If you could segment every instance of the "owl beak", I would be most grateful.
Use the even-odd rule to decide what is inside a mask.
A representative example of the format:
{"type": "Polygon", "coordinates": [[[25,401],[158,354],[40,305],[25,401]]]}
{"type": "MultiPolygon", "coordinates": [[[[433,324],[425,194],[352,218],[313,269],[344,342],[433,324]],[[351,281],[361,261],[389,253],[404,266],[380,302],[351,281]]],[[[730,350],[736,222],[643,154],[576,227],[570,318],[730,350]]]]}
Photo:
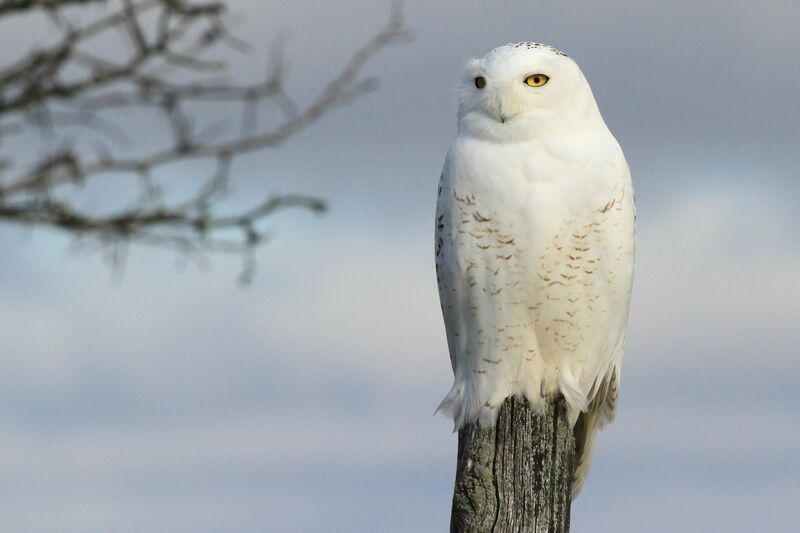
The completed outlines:
{"type": "Polygon", "coordinates": [[[502,108],[502,104],[498,103],[498,116],[499,120],[501,123],[505,123],[508,118],[503,112],[502,108]]]}
{"type": "Polygon", "coordinates": [[[503,124],[512,118],[512,117],[503,111],[503,105],[501,95],[495,94],[492,100],[490,105],[485,109],[485,113],[493,119],[503,124]]]}
{"type": "Polygon", "coordinates": [[[503,106],[502,101],[498,98],[497,105],[497,117],[500,123],[504,124],[508,121],[513,117],[503,110],[503,106]]]}

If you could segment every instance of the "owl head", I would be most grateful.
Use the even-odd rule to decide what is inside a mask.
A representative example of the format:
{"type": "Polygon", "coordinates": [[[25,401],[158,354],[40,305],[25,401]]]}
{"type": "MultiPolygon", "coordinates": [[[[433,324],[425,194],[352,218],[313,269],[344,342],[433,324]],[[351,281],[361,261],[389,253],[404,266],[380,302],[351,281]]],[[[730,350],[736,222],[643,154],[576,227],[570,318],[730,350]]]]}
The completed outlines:
{"type": "Polygon", "coordinates": [[[469,60],[459,91],[459,132],[496,141],[520,141],[551,133],[560,129],[585,126],[587,120],[601,119],[589,85],[576,63],[562,52],[550,46],[531,42],[517,42],[496,48],[482,58],[469,60]]]}

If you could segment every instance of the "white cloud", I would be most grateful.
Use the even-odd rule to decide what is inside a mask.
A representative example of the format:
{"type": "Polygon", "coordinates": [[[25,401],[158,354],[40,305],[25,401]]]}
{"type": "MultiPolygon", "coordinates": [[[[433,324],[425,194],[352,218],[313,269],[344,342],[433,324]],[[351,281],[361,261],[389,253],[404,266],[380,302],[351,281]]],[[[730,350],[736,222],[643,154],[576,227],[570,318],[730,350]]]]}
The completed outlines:
{"type": "Polygon", "coordinates": [[[770,191],[734,186],[726,190],[719,188],[688,191],[657,219],[649,221],[644,213],[640,232],[628,361],[641,370],[690,369],[694,372],[737,373],[737,366],[746,372],[752,367],[778,371],[798,368],[793,348],[800,339],[800,334],[792,325],[793,317],[800,317],[800,285],[794,280],[800,269],[800,240],[785,203],[770,191]],[[646,366],[634,363],[638,357],[647,358],[646,366]]]}

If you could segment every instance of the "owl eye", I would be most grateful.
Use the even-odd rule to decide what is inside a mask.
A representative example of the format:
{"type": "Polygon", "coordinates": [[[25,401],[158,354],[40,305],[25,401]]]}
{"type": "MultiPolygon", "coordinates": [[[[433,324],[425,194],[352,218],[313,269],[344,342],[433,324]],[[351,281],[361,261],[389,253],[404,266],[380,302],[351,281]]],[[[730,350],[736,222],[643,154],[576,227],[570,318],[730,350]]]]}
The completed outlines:
{"type": "Polygon", "coordinates": [[[474,79],[474,83],[477,89],[483,89],[486,85],[486,81],[484,77],[480,76],[479,76],[474,79]]]}
{"type": "Polygon", "coordinates": [[[543,74],[532,74],[525,78],[524,83],[531,87],[540,87],[544,85],[549,81],[549,77],[543,74]]]}

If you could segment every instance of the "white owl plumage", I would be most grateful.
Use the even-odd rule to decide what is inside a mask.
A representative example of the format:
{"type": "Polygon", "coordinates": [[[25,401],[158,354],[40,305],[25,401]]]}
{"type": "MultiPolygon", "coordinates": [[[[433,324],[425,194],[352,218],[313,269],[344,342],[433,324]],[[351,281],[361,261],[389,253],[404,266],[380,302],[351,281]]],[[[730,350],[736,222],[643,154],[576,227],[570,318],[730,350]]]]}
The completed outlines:
{"type": "Polygon", "coordinates": [[[576,437],[577,461],[572,497],[576,496],[587,476],[597,431],[613,419],[616,407],[634,264],[634,198],[629,169],[620,147],[602,119],[588,82],[575,62],[553,47],[536,43],[510,43],[469,62],[459,92],[458,133],[448,153],[439,185],[436,219],[436,271],[455,383],[439,408],[452,416],[457,429],[470,422],[492,425],[505,398],[521,394],[537,409],[559,394],[564,396],[576,437]]]}

